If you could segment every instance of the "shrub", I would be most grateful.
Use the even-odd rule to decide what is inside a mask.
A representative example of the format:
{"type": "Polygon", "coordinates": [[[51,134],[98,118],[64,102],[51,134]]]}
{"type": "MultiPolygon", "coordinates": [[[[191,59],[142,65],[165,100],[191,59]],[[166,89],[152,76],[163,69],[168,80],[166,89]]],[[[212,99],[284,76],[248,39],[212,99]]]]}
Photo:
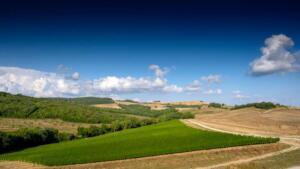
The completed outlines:
{"type": "Polygon", "coordinates": [[[208,107],[221,108],[225,105],[224,104],[216,103],[213,102],[209,104],[208,107]]]}
{"type": "Polygon", "coordinates": [[[69,133],[63,133],[65,132],[61,133],[58,133],[58,138],[59,142],[63,141],[67,141],[77,139],[77,136],[73,134],[69,133]]]}
{"type": "Polygon", "coordinates": [[[236,105],[233,109],[239,109],[249,107],[253,107],[261,109],[269,109],[276,108],[278,106],[283,106],[279,104],[275,104],[271,102],[261,102],[259,103],[252,103],[240,105],[236,105]]]}
{"type": "Polygon", "coordinates": [[[125,129],[136,128],[147,125],[149,125],[157,123],[157,121],[152,119],[147,119],[139,120],[135,118],[131,118],[133,119],[127,119],[123,121],[115,121],[110,125],[106,125],[104,124],[99,127],[95,126],[91,126],[87,128],[81,127],[78,128],[78,135],[84,138],[85,137],[92,137],[105,134],[107,133],[120,131],[125,129]]]}
{"type": "Polygon", "coordinates": [[[183,114],[182,117],[184,119],[194,118],[194,114],[193,114],[190,112],[183,112],[185,113],[181,113],[183,114]]]}
{"type": "Polygon", "coordinates": [[[54,129],[50,129],[30,128],[23,128],[25,129],[21,129],[14,132],[10,132],[4,133],[6,132],[0,132],[0,151],[1,153],[11,151],[22,149],[27,147],[31,147],[39,145],[53,143],[58,142],[60,141],[59,136],[58,130],[54,129]]]}

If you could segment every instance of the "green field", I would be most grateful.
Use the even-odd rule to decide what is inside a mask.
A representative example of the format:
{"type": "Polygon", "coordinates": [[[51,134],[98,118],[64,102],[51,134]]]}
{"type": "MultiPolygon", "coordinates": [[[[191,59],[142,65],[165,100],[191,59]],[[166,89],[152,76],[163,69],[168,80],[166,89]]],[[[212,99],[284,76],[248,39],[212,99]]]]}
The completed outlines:
{"type": "Polygon", "coordinates": [[[91,138],[46,145],[27,149],[17,152],[0,155],[0,160],[21,160],[44,164],[47,165],[59,165],[94,162],[114,160],[133,158],[181,152],[227,147],[254,144],[269,143],[279,141],[275,138],[260,138],[247,136],[243,136],[207,131],[196,129],[186,126],[178,120],[174,120],[150,126],[122,131],[91,138]]]}

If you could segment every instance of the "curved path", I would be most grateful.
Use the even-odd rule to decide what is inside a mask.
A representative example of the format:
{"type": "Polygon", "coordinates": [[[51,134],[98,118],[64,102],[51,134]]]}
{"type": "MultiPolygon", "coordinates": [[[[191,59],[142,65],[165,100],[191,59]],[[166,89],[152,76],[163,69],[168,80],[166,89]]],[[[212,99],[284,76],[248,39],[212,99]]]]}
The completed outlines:
{"type": "MultiPolygon", "coordinates": [[[[215,165],[206,167],[200,167],[196,169],[211,169],[215,168],[224,167],[237,164],[245,163],[270,157],[281,154],[289,152],[295,150],[300,149],[300,138],[298,137],[275,136],[274,136],[275,137],[279,137],[281,142],[286,144],[290,145],[290,147],[279,151],[261,155],[259,156],[253,157],[251,158],[228,162],[215,165]]],[[[208,123],[205,123],[198,120],[193,119],[189,119],[187,120],[182,120],[184,123],[193,127],[198,127],[204,129],[221,132],[233,134],[245,135],[250,136],[271,137],[269,136],[260,135],[253,133],[241,133],[224,130],[211,127],[208,123]]]]}

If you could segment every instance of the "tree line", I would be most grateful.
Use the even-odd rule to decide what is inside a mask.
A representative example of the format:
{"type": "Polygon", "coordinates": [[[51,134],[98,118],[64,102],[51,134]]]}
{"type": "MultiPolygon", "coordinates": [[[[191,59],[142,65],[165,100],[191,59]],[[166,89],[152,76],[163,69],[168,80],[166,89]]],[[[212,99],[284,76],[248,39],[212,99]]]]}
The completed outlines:
{"type": "Polygon", "coordinates": [[[105,134],[108,133],[115,132],[127,129],[136,128],[148,125],[156,124],[158,121],[154,119],[145,119],[141,120],[131,119],[126,119],[128,120],[119,121],[115,121],[110,124],[111,125],[104,124],[99,127],[95,126],[91,126],[87,128],[81,127],[78,128],[77,132],[79,137],[92,137],[105,134]]]}
{"type": "Polygon", "coordinates": [[[253,107],[261,109],[270,109],[278,107],[286,107],[286,106],[278,104],[277,104],[270,102],[260,102],[258,103],[253,103],[238,105],[234,106],[233,110],[234,109],[238,109],[250,107],[253,107]]]}
{"type": "Polygon", "coordinates": [[[72,140],[77,138],[75,135],[67,133],[61,133],[57,131],[59,130],[48,128],[44,129],[38,128],[25,128],[12,132],[1,132],[0,130],[0,153],[1,153],[18,150],[23,149],[28,147],[32,147],[40,145],[59,142],[61,141],[72,140]]]}
{"type": "MultiPolygon", "coordinates": [[[[186,118],[190,118],[194,116],[190,113],[182,113],[173,108],[169,108],[164,110],[151,110],[150,107],[136,104],[132,105],[119,105],[123,108],[121,109],[98,108],[84,104],[80,104],[77,102],[70,101],[66,98],[36,98],[27,96],[19,95],[14,95],[4,92],[0,92],[0,117],[32,118],[57,118],[61,119],[65,121],[77,122],[94,123],[100,123],[109,124],[114,121],[119,120],[125,120],[129,118],[125,114],[131,114],[156,118],[160,119],[161,121],[173,119],[186,118]]],[[[76,101],[76,98],[72,99],[76,101]]]]}

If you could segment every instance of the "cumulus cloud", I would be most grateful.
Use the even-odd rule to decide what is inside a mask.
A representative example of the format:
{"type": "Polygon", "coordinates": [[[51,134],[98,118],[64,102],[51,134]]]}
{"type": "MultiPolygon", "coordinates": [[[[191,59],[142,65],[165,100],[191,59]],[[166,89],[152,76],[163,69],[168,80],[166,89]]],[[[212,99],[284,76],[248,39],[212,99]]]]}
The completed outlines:
{"type": "Polygon", "coordinates": [[[67,78],[74,80],[79,80],[80,77],[80,73],[75,71],[73,73],[72,68],[70,68],[64,65],[65,64],[61,64],[57,66],[57,74],[65,76],[67,78]]]}
{"type": "Polygon", "coordinates": [[[109,77],[107,77],[102,78],[93,80],[92,83],[92,88],[97,90],[98,91],[106,92],[121,93],[141,92],[148,91],[157,90],[161,90],[168,86],[166,82],[166,80],[158,78],[150,79],[152,78],[143,78],[145,77],[139,78],[135,78],[130,76],[126,77],[107,76],[109,77]]]}
{"type": "Polygon", "coordinates": [[[71,80],[66,79],[62,76],[54,73],[48,73],[30,69],[25,69],[14,67],[0,67],[0,90],[13,93],[19,93],[36,96],[54,96],[56,97],[68,95],[76,95],[80,93],[80,86],[76,83],[71,80]]]}
{"type": "Polygon", "coordinates": [[[174,92],[179,93],[185,91],[185,88],[173,84],[169,84],[165,78],[166,70],[162,70],[158,65],[151,65],[150,69],[154,71],[155,75],[154,77],[142,77],[138,78],[129,76],[123,77],[109,76],[85,81],[79,80],[80,74],[77,72],[73,73],[72,78],[68,78],[61,74],[38,71],[38,70],[20,68],[16,67],[0,67],[0,91],[3,91],[13,93],[21,93],[27,95],[42,97],[60,97],[94,95],[98,96],[107,95],[115,95],[125,93],[154,92],[174,92]]]}
{"type": "Polygon", "coordinates": [[[204,94],[210,95],[215,94],[219,95],[222,94],[222,89],[210,89],[206,91],[204,91],[204,94]]]}
{"type": "Polygon", "coordinates": [[[78,72],[74,72],[71,77],[72,77],[73,80],[79,80],[80,76],[80,73],[78,72]]]}
{"type": "Polygon", "coordinates": [[[202,80],[209,83],[220,83],[221,79],[221,76],[219,75],[209,75],[207,76],[202,76],[201,79],[202,80]]]}
{"type": "Polygon", "coordinates": [[[265,40],[265,46],[261,48],[262,55],[257,59],[250,63],[250,67],[252,75],[265,75],[274,73],[299,71],[300,69],[300,53],[299,51],[294,53],[289,51],[290,48],[294,46],[294,44],[293,40],[289,37],[283,34],[278,34],[280,35],[274,35],[270,37],[265,40]]]}
{"type": "Polygon", "coordinates": [[[180,87],[176,85],[168,85],[164,86],[164,87],[162,91],[167,92],[173,93],[172,92],[180,93],[184,91],[184,88],[180,87]]]}
{"type": "Polygon", "coordinates": [[[194,80],[193,82],[187,85],[186,85],[184,90],[187,92],[196,92],[201,90],[201,84],[199,80],[194,80]]]}
{"type": "Polygon", "coordinates": [[[240,90],[236,90],[232,92],[234,96],[234,98],[239,99],[245,99],[249,98],[249,96],[243,95],[241,91],[240,90]]]}
{"type": "Polygon", "coordinates": [[[157,65],[153,64],[149,66],[149,69],[154,71],[156,76],[156,77],[160,78],[164,78],[164,77],[168,72],[168,70],[166,68],[162,69],[157,65]]]}

